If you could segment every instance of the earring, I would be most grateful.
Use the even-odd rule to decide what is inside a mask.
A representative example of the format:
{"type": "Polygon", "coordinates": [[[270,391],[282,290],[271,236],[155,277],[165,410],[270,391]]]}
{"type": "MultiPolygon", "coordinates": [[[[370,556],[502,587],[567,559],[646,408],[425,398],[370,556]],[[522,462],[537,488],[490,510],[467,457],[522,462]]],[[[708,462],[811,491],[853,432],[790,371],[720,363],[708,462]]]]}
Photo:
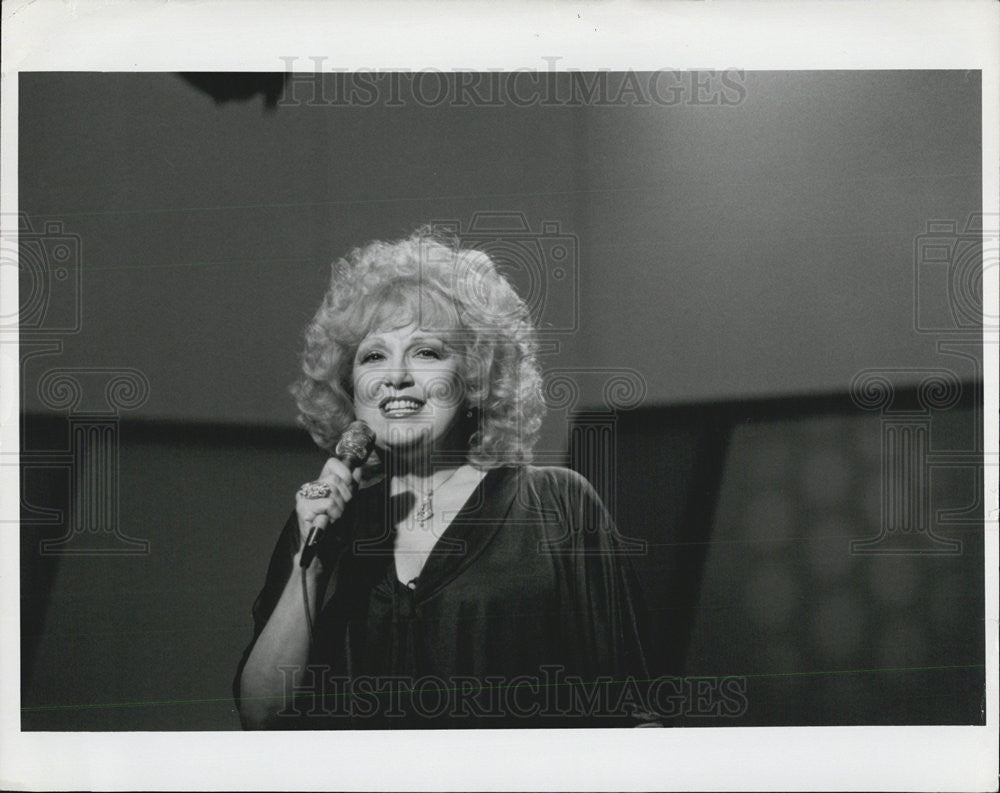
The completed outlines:
{"type": "Polygon", "coordinates": [[[473,416],[473,411],[470,407],[470,409],[468,409],[466,413],[466,418],[470,420],[473,416]]]}

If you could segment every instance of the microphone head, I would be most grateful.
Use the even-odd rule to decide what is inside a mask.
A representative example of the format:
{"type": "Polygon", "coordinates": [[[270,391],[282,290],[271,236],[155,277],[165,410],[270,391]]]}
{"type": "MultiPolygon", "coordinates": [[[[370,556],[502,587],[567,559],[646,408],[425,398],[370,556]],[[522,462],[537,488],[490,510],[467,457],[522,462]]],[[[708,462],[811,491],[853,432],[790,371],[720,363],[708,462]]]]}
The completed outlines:
{"type": "Polygon", "coordinates": [[[335,455],[352,469],[363,464],[367,459],[373,449],[375,442],[375,433],[365,421],[353,421],[344,431],[335,448],[335,455]]]}

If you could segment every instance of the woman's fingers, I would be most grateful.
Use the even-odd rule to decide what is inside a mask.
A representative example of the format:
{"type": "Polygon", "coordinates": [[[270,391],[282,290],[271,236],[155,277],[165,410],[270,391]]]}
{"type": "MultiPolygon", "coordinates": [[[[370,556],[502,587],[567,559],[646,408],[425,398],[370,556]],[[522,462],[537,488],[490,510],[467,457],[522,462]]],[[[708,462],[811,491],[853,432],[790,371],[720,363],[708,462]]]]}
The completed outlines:
{"type": "Polygon", "coordinates": [[[342,515],[347,503],[352,498],[355,484],[360,481],[360,469],[353,472],[339,459],[331,457],[327,461],[315,482],[327,485],[331,493],[320,498],[310,498],[308,493],[299,492],[296,499],[296,509],[299,521],[300,532],[305,536],[324,514],[329,522],[336,521],[342,515]]]}
{"type": "Polygon", "coordinates": [[[334,480],[340,481],[349,486],[352,484],[352,472],[342,461],[335,457],[331,457],[326,462],[318,478],[322,481],[332,482],[334,480]]]}
{"type": "Polygon", "coordinates": [[[333,498],[309,498],[300,494],[296,497],[296,511],[299,522],[300,531],[303,533],[308,533],[318,515],[326,514],[332,505],[333,498]]]}
{"type": "MultiPolygon", "coordinates": [[[[344,503],[350,501],[354,491],[355,478],[352,471],[342,461],[335,457],[330,457],[320,473],[319,480],[328,484],[335,492],[339,494],[344,503]]],[[[335,517],[331,513],[331,518],[335,517]]]]}
{"type": "Polygon", "coordinates": [[[353,491],[349,485],[338,479],[334,482],[333,486],[335,491],[345,503],[350,500],[353,491]]]}

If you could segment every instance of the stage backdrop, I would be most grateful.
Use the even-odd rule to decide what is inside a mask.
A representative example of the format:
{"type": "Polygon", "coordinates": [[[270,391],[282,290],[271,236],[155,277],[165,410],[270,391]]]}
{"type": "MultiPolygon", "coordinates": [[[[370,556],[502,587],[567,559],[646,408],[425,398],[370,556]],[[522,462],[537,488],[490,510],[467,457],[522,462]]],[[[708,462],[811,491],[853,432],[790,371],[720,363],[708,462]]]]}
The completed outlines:
{"type": "MultiPolygon", "coordinates": [[[[249,633],[249,609],[298,484],[314,476],[324,459],[295,423],[287,386],[295,378],[301,334],[326,287],[329,263],[357,243],[404,236],[423,223],[440,223],[494,254],[528,298],[542,331],[551,414],[538,452],[541,462],[570,460],[593,476],[619,471],[614,508],[632,524],[622,530],[660,549],[710,542],[715,495],[722,486],[721,532],[736,531],[761,482],[751,477],[759,435],[735,434],[735,461],[724,469],[736,403],[793,405],[798,397],[828,395],[877,434],[877,415],[851,407],[851,382],[863,370],[890,368],[894,386],[911,396],[930,370],[944,370],[966,386],[979,382],[977,345],[938,346],[970,329],[977,296],[975,258],[949,259],[981,200],[979,75],[962,72],[734,73],[705,79],[727,101],[706,101],[690,89],[674,104],[589,100],[561,105],[485,106],[378,101],[364,108],[337,100],[332,76],[315,102],[309,85],[296,85],[298,101],[282,102],[280,76],[233,80],[165,74],[27,74],[20,77],[22,512],[23,724],[32,729],[217,729],[237,726],[227,694],[230,678],[249,633]],[[612,429],[622,467],[574,451],[568,439],[572,416],[612,429]],[[614,425],[609,408],[646,410],[650,431],[614,425]],[[952,246],[942,259],[921,258],[936,234],[952,246]]],[[[750,602],[829,597],[766,554],[692,556],[709,567],[696,628],[692,628],[702,574],[656,552],[638,562],[657,614],[675,612],[657,640],[679,665],[692,630],[697,674],[766,670],[749,634],[733,635],[735,665],[719,664],[718,608],[766,560],[770,577],[750,602]],[[725,578],[731,564],[747,565],[738,578],[725,578]]],[[[798,640],[792,610],[778,633],[782,673],[801,661],[813,670],[843,665],[827,634],[839,630],[837,605],[798,640]]],[[[792,695],[755,711],[758,723],[850,722],[850,704],[817,715],[792,695]]],[[[834,537],[877,534],[879,516],[870,509],[834,537]]],[[[776,418],[781,437],[799,445],[787,460],[806,459],[810,433],[787,432],[776,418]]],[[[875,472],[866,451],[844,476],[853,484],[875,472]]],[[[580,75],[553,76],[560,96],[571,96],[580,75]]],[[[909,608],[915,599],[882,594],[878,608],[909,608]]],[[[769,487],[790,496],[800,484],[772,479],[769,487]]],[[[941,632],[922,631],[912,645],[926,648],[941,632]]],[[[975,620],[977,604],[964,595],[962,617],[975,620]]],[[[959,580],[972,556],[941,574],[959,580]]],[[[906,620],[866,618],[866,625],[906,625],[906,620]]],[[[833,565],[847,552],[836,542],[828,550],[833,565]]],[[[854,592],[848,605],[864,611],[869,602],[854,592]]],[[[868,570],[844,581],[880,579],[868,570]]],[[[961,404],[975,408],[975,387],[961,404]]]]}

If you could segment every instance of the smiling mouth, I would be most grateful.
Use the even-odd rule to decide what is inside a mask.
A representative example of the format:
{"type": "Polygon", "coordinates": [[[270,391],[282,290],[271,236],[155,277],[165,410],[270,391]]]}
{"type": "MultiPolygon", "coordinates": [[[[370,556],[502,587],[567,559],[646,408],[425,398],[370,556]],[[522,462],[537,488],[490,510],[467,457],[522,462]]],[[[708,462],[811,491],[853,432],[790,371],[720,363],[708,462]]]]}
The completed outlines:
{"type": "Polygon", "coordinates": [[[409,416],[417,412],[422,408],[424,403],[418,400],[410,398],[391,398],[383,401],[380,405],[380,409],[383,415],[389,417],[404,417],[409,416]]]}

